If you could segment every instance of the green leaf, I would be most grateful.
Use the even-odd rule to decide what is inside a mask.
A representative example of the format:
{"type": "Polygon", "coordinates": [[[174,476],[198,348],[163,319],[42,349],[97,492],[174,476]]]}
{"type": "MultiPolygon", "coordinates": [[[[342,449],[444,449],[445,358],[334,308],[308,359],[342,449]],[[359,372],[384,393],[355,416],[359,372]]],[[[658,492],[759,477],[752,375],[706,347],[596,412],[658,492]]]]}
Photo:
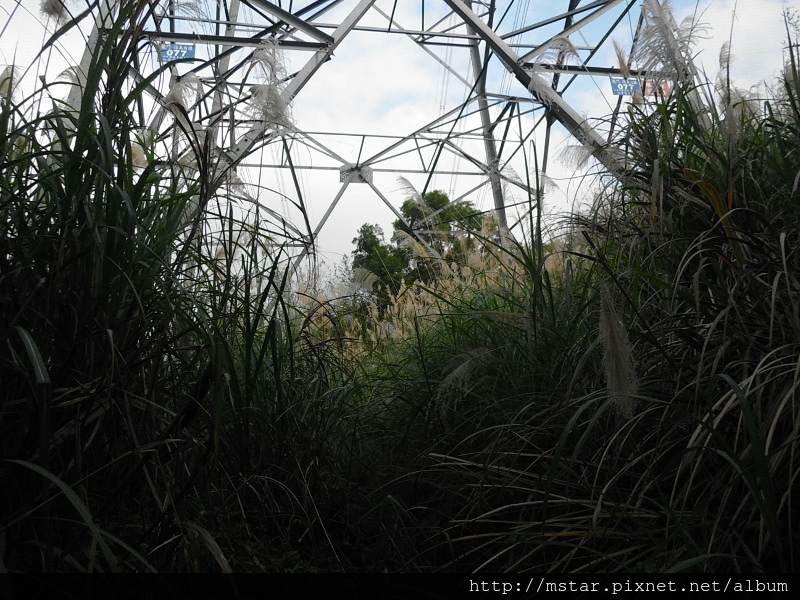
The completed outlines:
{"type": "Polygon", "coordinates": [[[99,546],[112,572],[118,572],[118,561],[105,540],[103,533],[94,522],[91,514],[88,508],[74,491],[61,479],[46,469],[38,465],[28,461],[22,460],[10,459],[7,461],[30,469],[51,481],[60,489],[76,510],[91,533],[93,538],[99,546]]]}
{"type": "Polygon", "coordinates": [[[23,328],[19,326],[15,326],[22,340],[29,358],[33,367],[37,384],[49,384],[51,383],[48,371],[45,365],[38,347],[29,333],[23,328]]]}

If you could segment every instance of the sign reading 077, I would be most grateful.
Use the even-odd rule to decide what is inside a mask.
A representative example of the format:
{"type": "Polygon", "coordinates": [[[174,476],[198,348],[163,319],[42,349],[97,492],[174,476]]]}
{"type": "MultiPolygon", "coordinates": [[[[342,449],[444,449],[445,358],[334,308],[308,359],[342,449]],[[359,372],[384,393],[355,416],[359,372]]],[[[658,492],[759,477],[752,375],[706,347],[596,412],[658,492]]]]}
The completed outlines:
{"type": "Polygon", "coordinates": [[[620,96],[624,95],[631,96],[640,91],[641,87],[640,82],[635,79],[616,78],[612,77],[610,80],[613,94],[620,96]]]}
{"type": "Polygon", "coordinates": [[[180,43],[166,43],[161,48],[161,57],[163,63],[184,59],[191,59],[195,57],[195,48],[194,44],[180,43]]]}

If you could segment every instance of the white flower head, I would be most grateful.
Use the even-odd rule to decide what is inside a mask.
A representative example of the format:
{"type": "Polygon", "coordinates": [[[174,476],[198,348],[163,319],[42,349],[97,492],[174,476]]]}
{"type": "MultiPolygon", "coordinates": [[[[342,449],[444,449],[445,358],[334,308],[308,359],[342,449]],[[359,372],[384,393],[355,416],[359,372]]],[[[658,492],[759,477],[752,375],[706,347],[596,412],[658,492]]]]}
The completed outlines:
{"type": "Polygon", "coordinates": [[[277,83],[286,78],[286,71],[283,62],[283,57],[278,42],[275,38],[266,38],[254,52],[251,63],[252,67],[260,67],[267,82],[277,83]]]}
{"type": "Polygon", "coordinates": [[[67,20],[70,15],[69,10],[67,9],[65,0],[41,0],[40,7],[40,12],[47,17],[55,20],[58,25],[62,24],[67,20]]]}
{"type": "Polygon", "coordinates": [[[273,125],[278,128],[291,126],[291,120],[289,116],[287,104],[284,99],[278,86],[274,84],[259,84],[250,87],[251,99],[251,112],[257,118],[273,125]]]}
{"type": "Polygon", "coordinates": [[[7,65],[0,75],[0,100],[3,100],[9,97],[12,97],[18,83],[20,70],[15,65],[7,65]]]}
{"type": "Polygon", "coordinates": [[[193,73],[189,73],[173,84],[164,99],[164,104],[168,107],[174,104],[179,106],[187,111],[187,106],[191,106],[198,102],[203,90],[202,83],[198,77],[193,73]],[[189,100],[187,105],[187,94],[194,92],[194,97],[189,100]]]}

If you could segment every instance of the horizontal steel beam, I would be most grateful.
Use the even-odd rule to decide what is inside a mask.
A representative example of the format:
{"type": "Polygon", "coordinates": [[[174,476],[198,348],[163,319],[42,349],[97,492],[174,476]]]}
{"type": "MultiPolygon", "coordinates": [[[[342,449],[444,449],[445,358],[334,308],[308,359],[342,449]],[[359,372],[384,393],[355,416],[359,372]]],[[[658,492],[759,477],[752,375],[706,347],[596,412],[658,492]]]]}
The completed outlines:
{"type": "MultiPolygon", "coordinates": [[[[609,67],[602,67],[578,65],[566,65],[539,63],[522,63],[525,68],[551,73],[581,74],[596,75],[620,76],[624,75],[619,68],[609,67]]],[[[645,71],[631,69],[627,71],[632,76],[646,76],[645,71]]]]}
{"type": "Polygon", "coordinates": [[[334,40],[331,36],[323,32],[303,19],[266,0],[243,0],[244,3],[253,6],[257,6],[275,16],[282,21],[302,32],[327,45],[333,44],[334,40]]]}
{"type": "MultiPolygon", "coordinates": [[[[145,31],[141,34],[152,40],[175,42],[181,42],[198,43],[236,47],[257,47],[264,43],[264,38],[256,36],[247,37],[216,35],[189,33],[169,32],[145,31]]],[[[316,51],[327,48],[326,44],[314,42],[276,40],[280,46],[295,49],[302,49],[316,51]]]]}
{"type": "MultiPolygon", "coordinates": [[[[306,170],[333,171],[339,172],[342,166],[330,166],[310,165],[294,164],[290,166],[286,164],[274,163],[240,163],[239,166],[245,168],[270,168],[283,169],[306,170]]],[[[371,170],[376,173],[420,174],[428,174],[433,171],[426,169],[377,168],[371,166],[371,170]]],[[[485,177],[487,173],[483,170],[470,171],[454,170],[437,170],[434,172],[439,175],[452,175],[475,176],[485,177]]],[[[476,168],[480,166],[475,164],[476,168]]]]}

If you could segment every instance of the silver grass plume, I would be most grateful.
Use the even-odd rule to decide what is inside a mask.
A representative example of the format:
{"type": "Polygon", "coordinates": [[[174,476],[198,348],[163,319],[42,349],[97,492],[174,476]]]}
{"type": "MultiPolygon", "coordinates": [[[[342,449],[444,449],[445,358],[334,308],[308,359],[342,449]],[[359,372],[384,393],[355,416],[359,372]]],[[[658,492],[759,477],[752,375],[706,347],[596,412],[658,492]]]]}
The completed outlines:
{"type": "MultiPolygon", "coordinates": [[[[441,255],[425,241],[401,230],[397,230],[392,238],[401,246],[406,247],[411,249],[415,257],[436,259],[444,269],[449,270],[441,255]]],[[[410,196],[418,205],[423,215],[422,220],[414,224],[419,225],[428,222],[437,213],[425,202],[424,195],[419,192],[407,178],[400,176],[397,181],[402,185],[400,189],[410,196]]]]}
{"type": "Polygon", "coordinates": [[[511,167],[506,165],[502,168],[501,172],[505,179],[511,180],[520,184],[525,185],[518,173],[511,167]]]}
{"type": "Polygon", "coordinates": [[[558,156],[561,162],[570,167],[577,169],[582,169],[587,166],[593,155],[593,150],[590,146],[583,144],[572,144],[564,147],[560,152],[558,156]]]}
{"type": "Polygon", "coordinates": [[[724,114],[724,132],[729,142],[735,142],[740,136],[743,129],[743,121],[751,117],[757,110],[754,106],[754,98],[758,98],[756,94],[749,93],[735,87],[730,78],[730,68],[734,57],[731,52],[730,42],[726,41],[721,48],[719,56],[719,71],[715,86],[724,114]]]}
{"type": "Polygon", "coordinates": [[[536,56],[533,65],[534,69],[545,63],[551,63],[564,64],[571,61],[580,62],[580,57],[576,47],[567,36],[557,36],[550,41],[547,45],[547,49],[536,56]]]}
{"type": "MultiPolygon", "coordinates": [[[[555,191],[559,189],[557,182],[546,173],[542,171],[538,172],[539,185],[540,189],[543,194],[550,192],[555,191]]],[[[531,172],[531,180],[535,180],[536,174],[531,172]]]]}
{"type": "Polygon", "coordinates": [[[348,294],[352,295],[361,292],[371,292],[375,284],[379,281],[379,277],[373,272],[367,269],[361,268],[354,268],[351,273],[351,277],[347,287],[348,294]]]}
{"type": "Polygon", "coordinates": [[[251,68],[258,67],[262,70],[262,74],[268,82],[279,84],[286,76],[286,71],[283,63],[283,59],[278,42],[275,38],[266,38],[258,47],[254,52],[252,57],[251,68]]]}
{"type": "Polygon", "coordinates": [[[149,164],[153,149],[154,138],[154,132],[147,129],[143,129],[136,132],[135,133],[131,142],[131,161],[133,166],[137,168],[145,168],[149,164]]]}
{"type": "Polygon", "coordinates": [[[557,55],[556,60],[560,63],[565,63],[571,60],[580,61],[578,50],[567,36],[559,36],[553,39],[553,42],[550,47],[557,55]]]}
{"type": "Polygon", "coordinates": [[[556,93],[552,87],[552,79],[547,79],[543,77],[534,68],[529,70],[529,72],[531,79],[528,90],[540,103],[546,107],[551,106],[556,93]]]}
{"type": "Polygon", "coordinates": [[[47,17],[53,19],[59,26],[67,20],[70,15],[65,3],[65,0],[41,0],[40,7],[40,12],[47,17]]]}
{"type": "Polygon", "coordinates": [[[630,62],[626,52],[620,43],[616,40],[614,40],[613,45],[617,59],[618,64],[622,75],[626,79],[630,77],[630,62]]]}
{"type": "Polygon", "coordinates": [[[286,77],[286,73],[279,44],[275,38],[268,38],[262,42],[253,54],[250,70],[257,68],[261,72],[257,72],[265,82],[250,87],[250,112],[255,118],[271,125],[276,129],[290,128],[292,124],[289,107],[282,93],[283,83],[286,77]]]}
{"type": "Polygon", "coordinates": [[[550,107],[555,93],[552,87],[552,76],[547,77],[542,75],[550,75],[544,64],[565,64],[573,61],[580,64],[580,57],[576,48],[567,36],[557,36],[547,43],[547,49],[536,56],[529,70],[532,79],[527,89],[544,105],[550,107]]]}
{"type": "Polygon", "coordinates": [[[172,9],[177,13],[181,13],[185,15],[196,17],[202,19],[208,19],[211,17],[202,9],[205,7],[204,3],[199,2],[196,0],[172,0],[172,9]]]}
{"type": "Polygon", "coordinates": [[[66,68],[58,75],[57,80],[63,82],[71,84],[78,84],[80,80],[80,75],[82,71],[80,65],[73,65],[66,68]]]}
{"type": "Polygon", "coordinates": [[[720,50],[719,57],[719,63],[720,71],[728,72],[733,59],[733,54],[732,56],[730,41],[725,41],[722,45],[720,50]]]}
{"type": "Polygon", "coordinates": [[[12,98],[18,82],[20,70],[13,65],[7,65],[0,75],[0,101],[4,100],[8,98],[12,98]]]}
{"type": "Polygon", "coordinates": [[[391,238],[399,247],[410,249],[415,259],[422,259],[433,260],[443,274],[453,278],[457,277],[456,273],[437,251],[429,245],[425,243],[420,239],[403,230],[396,230],[391,238]]]}
{"type": "Polygon", "coordinates": [[[392,237],[393,241],[400,247],[410,249],[414,258],[433,259],[441,259],[441,256],[428,246],[421,244],[417,238],[403,230],[396,230],[392,237]]]}
{"type": "Polygon", "coordinates": [[[424,197],[407,178],[399,175],[398,180],[400,184],[400,189],[412,200],[417,203],[423,215],[423,219],[417,225],[427,223],[431,217],[434,216],[434,211],[427,203],[424,197]]]}
{"type": "MultiPolygon", "coordinates": [[[[173,82],[163,101],[166,108],[174,115],[184,134],[188,137],[191,147],[189,152],[197,159],[205,143],[206,133],[202,126],[191,121],[188,116],[188,111],[199,101],[203,91],[202,81],[194,74],[190,73],[173,82]]],[[[189,166],[191,159],[183,156],[178,162],[185,166],[189,166]]]]}
{"type": "Polygon", "coordinates": [[[286,128],[291,126],[291,121],[288,115],[288,106],[283,97],[279,88],[275,85],[271,83],[254,85],[250,87],[251,101],[250,113],[256,118],[272,125],[276,128],[286,128]]]}
{"type": "Polygon", "coordinates": [[[148,160],[145,148],[139,140],[133,140],[131,144],[131,159],[132,165],[136,168],[145,168],[148,164],[148,160]]]}
{"type": "Polygon", "coordinates": [[[719,70],[715,87],[719,95],[723,105],[729,105],[731,101],[732,84],[730,78],[730,70],[733,58],[731,51],[730,42],[727,41],[722,44],[719,55],[719,70]]]}
{"type": "Polygon", "coordinates": [[[450,372],[440,381],[435,392],[433,406],[440,408],[447,408],[454,409],[457,401],[467,395],[479,382],[484,375],[486,369],[493,361],[493,352],[487,347],[478,347],[457,355],[450,360],[445,370],[450,372]],[[449,407],[446,406],[448,399],[453,404],[449,407]]]}
{"type": "Polygon", "coordinates": [[[171,111],[176,112],[176,106],[185,111],[197,102],[202,94],[202,83],[198,77],[192,73],[184,76],[173,84],[164,99],[164,103],[171,111]],[[187,97],[185,97],[193,91],[195,92],[194,97],[187,102],[187,97]]]}
{"type": "Polygon", "coordinates": [[[409,195],[410,198],[418,202],[422,202],[422,196],[416,188],[407,178],[403,176],[398,176],[398,183],[401,185],[400,190],[409,195]]]}
{"type": "Polygon", "coordinates": [[[614,399],[616,410],[622,418],[629,419],[633,416],[634,404],[634,397],[638,391],[638,379],[635,369],[631,346],[625,329],[606,285],[602,284],[600,288],[601,301],[600,320],[600,336],[603,353],[603,363],[609,392],[614,399]]]}
{"type": "Polygon", "coordinates": [[[440,422],[449,423],[453,415],[457,414],[459,402],[468,397],[470,393],[474,393],[481,383],[487,381],[488,370],[493,362],[490,349],[483,347],[467,350],[467,351],[452,358],[446,367],[445,372],[449,371],[438,385],[433,398],[426,411],[426,418],[431,419],[436,419],[440,422]]]}
{"type": "Polygon", "coordinates": [[[688,16],[678,27],[674,19],[670,0],[645,0],[642,7],[645,23],[640,35],[639,44],[635,56],[640,68],[646,72],[649,78],[658,81],[680,81],[689,82],[696,76],[691,53],[691,47],[701,28],[688,16]]]}

